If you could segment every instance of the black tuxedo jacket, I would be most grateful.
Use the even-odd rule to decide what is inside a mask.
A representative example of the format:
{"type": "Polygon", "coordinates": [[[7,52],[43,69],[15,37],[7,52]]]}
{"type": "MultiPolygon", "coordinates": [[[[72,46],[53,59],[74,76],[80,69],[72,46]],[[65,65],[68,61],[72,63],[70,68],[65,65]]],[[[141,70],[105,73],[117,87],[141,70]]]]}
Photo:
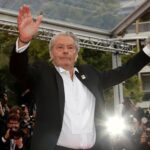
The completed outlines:
{"type": "MultiPolygon", "coordinates": [[[[56,144],[61,130],[63,118],[65,98],[64,97],[64,90],[63,81],[61,77],[54,67],[44,62],[39,62],[32,65],[28,65],[28,49],[22,53],[16,53],[14,47],[10,60],[10,70],[13,75],[25,86],[31,89],[33,93],[36,100],[37,108],[37,112],[36,125],[34,130],[34,134],[31,145],[31,150],[53,150],[56,144]]],[[[96,104],[95,117],[97,116],[99,117],[103,112],[104,107],[103,94],[103,90],[107,88],[117,84],[125,80],[130,77],[136,73],[144,66],[149,63],[150,59],[143,51],[141,51],[137,54],[124,65],[116,69],[104,72],[99,72],[89,65],[82,65],[77,67],[80,72],[75,74],[83,84],[93,93],[96,98],[96,104]]]]}

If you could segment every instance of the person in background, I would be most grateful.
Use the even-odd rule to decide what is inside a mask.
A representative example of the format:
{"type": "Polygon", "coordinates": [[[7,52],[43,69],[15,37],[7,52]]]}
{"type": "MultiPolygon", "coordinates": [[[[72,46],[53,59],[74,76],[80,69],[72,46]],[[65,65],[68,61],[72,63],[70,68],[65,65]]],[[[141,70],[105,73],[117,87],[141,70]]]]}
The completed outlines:
{"type": "Polygon", "coordinates": [[[4,92],[2,95],[1,99],[1,103],[3,108],[5,112],[9,112],[8,100],[8,96],[7,93],[4,92]]]}
{"type": "Polygon", "coordinates": [[[24,149],[23,138],[23,133],[20,129],[20,119],[18,115],[14,114],[10,114],[7,120],[6,126],[1,127],[0,144],[0,148],[3,150],[22,150],[24,149]]]}
{"type": "Polygon", "coordinates": [[[10,110],[9,106],[8,105],[8,97],[6,92],[3,92],[0,96],[0,117],[5,120],[7,119],[7,116],[10,110]]]}

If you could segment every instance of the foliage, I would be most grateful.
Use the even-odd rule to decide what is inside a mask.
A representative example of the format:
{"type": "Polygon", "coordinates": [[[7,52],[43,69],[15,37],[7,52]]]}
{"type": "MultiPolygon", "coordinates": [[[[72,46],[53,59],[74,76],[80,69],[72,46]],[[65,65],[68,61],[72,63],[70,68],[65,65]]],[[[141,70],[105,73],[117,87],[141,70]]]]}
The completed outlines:
{"type": "Polygon", "coordinates": [[[82,53],[82,58],[84,61],[85,62],[88,64],[90,64],[99,70],[106,70],[111,68],[111,62],[112,64],[111,57],[111,53],[99,51],[98,50],[94,50],[84,49],[82,53]]]}
{"type": "MultiPolygon", "coordinates": [[[[124,83],[124,87],[123,85],[124,89],[124,96],[127,96],[132,98],[132,99],[135,103],[141,101],[143,96],[143,93],[141,87],[141,81],[139,79],[138,74],[135,75],[126,81],[124,83]]],[[[131,55],[125,55],[123,56],[122,57],[122,62],[124,63],[133,56],[131,55]]],[[[137,52],[136,48],[135,50],[134,48],[135,53],[137,52]]]]}
{"type": "Polygon", "coordinates": [[[38,40],[33,40],[31,45],[30,48],[29,54],[30,56],[30,61],[31,63],[39,59],[43,59],[48,61],[49,59],[48,43],[49,42],[38,40]]]}

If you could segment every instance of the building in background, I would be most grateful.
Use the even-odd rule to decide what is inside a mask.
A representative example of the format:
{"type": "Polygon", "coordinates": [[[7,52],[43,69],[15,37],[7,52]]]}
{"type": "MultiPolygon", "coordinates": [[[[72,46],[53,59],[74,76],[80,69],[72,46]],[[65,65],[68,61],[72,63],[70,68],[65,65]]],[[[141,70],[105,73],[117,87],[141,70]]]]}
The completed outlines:
{"type": "MultiPolygon", "coordinates": [[[[150,35],[150,0],[141,0],[140,4],[136,9],[121,22],[112,30],[112,34],[114,38],[118,38],[119,39],[127,42],[136,45],[138,50],[140,50],[145,45],[145,41],[150,35]],[[145,2],[141,3],[143,1],[145,2]]],[[[142,69],[139,74],[139,76],[142,82],[142,89],[144,93],[143,101],[144,100],[150,100],[150,65],[148,65],[142,69]]],[[[132,4],[132,2],[135,2],[135,4],[139,3],[139,1],[135,0],[122,0],[122,5],[123,3],[127,5],[128,4],[132,4]]],[[[130,8],[134,7],[134,5],[133,4],[131,7],[127,7],[130,8]]],[[[126,12],[121,12],[124,13],[126,12]]],[[[125,5],[124,6],[125,8],[125,5]]]]}

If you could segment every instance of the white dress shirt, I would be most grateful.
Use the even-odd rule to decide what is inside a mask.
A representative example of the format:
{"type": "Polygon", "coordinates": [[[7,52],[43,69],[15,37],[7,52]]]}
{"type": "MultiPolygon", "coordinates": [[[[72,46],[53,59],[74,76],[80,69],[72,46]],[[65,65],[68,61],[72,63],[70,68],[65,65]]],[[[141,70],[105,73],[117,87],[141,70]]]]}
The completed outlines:
{"type": "Polygon", "coordinates": [[[10,150],[15,150],[16,145],[14,139],[11,139],[10,142],[10,150]]]}
{"type": "MultiPolygon", "coordinates": [[[[75,74],[73,76],[73,80],[71,79],[70,74],[69,72],[60,67],[56,67],[57,70],[61,76],[63,80],[64,86],[65,99],[65,103],[63,121],[62,129],[58,140],[57,145],[77,149],[87,149],[92,147],[95,143],[96,136],[94,120],[95,104],[95,98],[93,94],[88,90],[86,86],[83,85],[81,81],[77,78],[75,74]]],[[[76,67],[75,70],[77,71],[76,67]]]]}

